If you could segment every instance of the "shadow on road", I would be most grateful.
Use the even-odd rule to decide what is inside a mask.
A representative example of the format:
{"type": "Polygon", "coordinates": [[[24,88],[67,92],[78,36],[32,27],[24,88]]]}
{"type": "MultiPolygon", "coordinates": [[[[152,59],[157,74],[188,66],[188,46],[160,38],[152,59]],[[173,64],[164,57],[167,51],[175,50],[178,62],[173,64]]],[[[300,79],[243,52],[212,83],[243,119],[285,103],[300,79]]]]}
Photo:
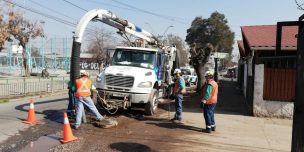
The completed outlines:
{"type": "MultiPolygon", "coordinates": [[[[68,100],[68,98],[59,98],[61,99],[57,99],[45,101],[39,102],[35,102],[34,105],[46,104],[49,103],[56,102],[64,100],[68,100]]],[[[23,108],[27,106],[29,107],[30,104],[28,103],[24,104],[22,104],[15,107],[15,109],[21,111],[28,112],[28,107],[27,109],[23,108]]],[[[43,114],[45,113],[41,112],[35,111],[36,114],[43,114]]]]}
{"type": "Polygon", "coordinates": [[[117,142],[119,143],[114,143],[110,144],[110,148],[121,152],[138,152],[143,151],[148,152],[152,151],[151,148],[145,145],[137,143],[125,142],[117,142]]]}
{"type": "MultiPolygon", "coordinates": [[[[65,109],[50,110],[52,109],[48,110],[43,110],[42,112],[36,111],[34,112],[37,114],[42,114],[46,116],[44,118],[51,121],[59,123],[63,123],[63,113],[65,109]]],[[[61,98],[59,99],[50,100],[39,102],[35,102],[34,105],[40,105],[49,103],[56,102],[64,100],[69,100],[66,98],[61,98]]],[[[22,104],[15,107],[15,109],[20,111],[27,112],[28,112],[28,108],[25,108],[26,106],[29,107],[29,103],[25,103],[27,104],[22,104]]],[[[16,118],[20,120],[24,120],[27,118],[25,117],[23,118],[16,118]]]]}
{"type": "MultiPolygon", "coordinates": [[[[225,114],[240,115],[244,115],[248,116],[251,115],[249,109],[246,105],[245,99],[241,92],[241,91],[238,87],[237,82],[223,81],[221,82],[223,83],[219,84],[218,103],[216,107],[216,113],[225,114]]],[[[184,96],[183,107],[183,112],[188,112],[201,113],[204,111],[203,110],[199,108],[201,97],[200,95],[194,92],[192,92],[184,96]]],[[[167,111],[175,111],[175,103],[171,101],[170,105],[169,103],[164,103],[159,107],[167,111]]]]}
{"type": "Polygon", "coordinates": [[[166,121],[168,122],[146,122],[146,124],[154,125],[160,127],[170,129],[183,129],[192,131],[201,132],[202,128],[200,128],[192,126],[186,125],[182,123],[173,123],[170,121],[171,122],[166,121]]]}

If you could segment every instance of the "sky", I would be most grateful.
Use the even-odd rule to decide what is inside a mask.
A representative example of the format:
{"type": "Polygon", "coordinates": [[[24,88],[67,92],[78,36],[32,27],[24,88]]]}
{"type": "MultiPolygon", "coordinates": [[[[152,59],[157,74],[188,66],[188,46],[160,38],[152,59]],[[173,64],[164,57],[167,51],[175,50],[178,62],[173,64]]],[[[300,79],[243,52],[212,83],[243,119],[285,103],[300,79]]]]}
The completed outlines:
{"type": "MultiPolygon", "coordinates": [[[[241,33],[240,26],[253,25],[266,25],[275,24],[279,21],[290,21],[297,20],[304,12],[298,9],[295,0],[12,0],[14,2],[50,15],[72,22],[76,24],[86,12],[85,10],[98,9],[103,9],[111,11],[116,15],[131,22],[156,35],[171,34],[177,35],[184,39],[186,38],[188,28],[190,28],[192,20],[197,16],[201,16],[204,18],[208,18],[212,12],[217,11],[224,14],[232,31],[235,32],[235,40],[241,39],[241,33]]],[[[76,27],[63,24],[53,20],[31,12],[29,11],[25,11],[26,16],[32,20],[44,21],[44,30],[48,36],[65,37],[72,37],[72,33],[76,27]]],[[[109,30],[116,31],[116,30],[102,23],[94,23],[94,26],[100,26],[109,30]]],[[[238,52],[238,48],[234,45],[233,55],[237,56],[238,52]]],[[[304,3],[304,0],[296,0],[301,3],[304,3]]]]}

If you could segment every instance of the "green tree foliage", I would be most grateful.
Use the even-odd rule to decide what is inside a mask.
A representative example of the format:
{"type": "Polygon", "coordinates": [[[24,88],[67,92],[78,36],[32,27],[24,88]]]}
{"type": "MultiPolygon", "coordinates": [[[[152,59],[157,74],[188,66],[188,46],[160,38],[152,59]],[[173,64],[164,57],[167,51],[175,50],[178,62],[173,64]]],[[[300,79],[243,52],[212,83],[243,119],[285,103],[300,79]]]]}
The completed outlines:
{"type": "Polygon", "coordinates": [[[190,47],[190,56],[191,54],[190,62],[193,66],[198,76],[198,80],[197,91],[201,91],[200,90],[204,82],[205,65],[208,61],[210,55],[212,51],[219,52],[225,52],[231,54],[233,48],[234,38],[234,33],[230,29],[227,19],[226,20],[225,15],[218,12],[213,12],[209,18],[205,19],[201,17],[196,17],[192,22],[191,27],[187,31],[186,41],[190,47]]]}

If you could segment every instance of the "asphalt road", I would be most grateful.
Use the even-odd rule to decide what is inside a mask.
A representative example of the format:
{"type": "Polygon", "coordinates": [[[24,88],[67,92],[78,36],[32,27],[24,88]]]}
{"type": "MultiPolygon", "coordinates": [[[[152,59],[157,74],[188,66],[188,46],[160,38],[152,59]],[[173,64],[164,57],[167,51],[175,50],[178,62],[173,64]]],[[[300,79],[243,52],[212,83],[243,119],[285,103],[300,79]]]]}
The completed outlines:
{"type": "Polygon", "coordinates": [[[61,129],[61,125],[59,125],[62,121],[62,113],[66,108],[68,103],[67,96],[58,96],[54,97],[48,97],[34,100],[34,105],[37,119],[45,123],[44,125],[38,125],[32,126],[21,122],[26,119],[29,107],[29,99],[18,100],[0,104],[0,151],[14,151],[14,149],[20,149],[31,141],[36,139],[45,134],[56,133],[56,131],[61,129]],[[41,130],[40,132],[36,130],[41,130]]]}
{"type": "Polygon", "coordinates": [[[220,90],[219,101],[216,113],[217,131],[210,134],[203,132],[204,122],[202,111],[199,107],[200,97],[193,92],[189,94],[185,95],[183,105],[183,124],[173,123],[168,120],[174,116],[174,102],[168,104],[164,103],[160,105],[157,114],[153,116],[145,116],[143,109],[134,109],[128,112],[126,111],[114,116],[107,116],[118,121],[118,126],[114,128],[102,129],[95,126],[91,115],[87,115],[88,123],[83,125],[79,130],[73,130],[73,134],[80,140],[66,144],[59,144],[58,139],[62,134],[62,112],[66,108],[67,100],[65,96],[45,99],[36,102],[35,108],[38,118],[45,121],[45,125],[28,126],[22,123],[20,119],[27,118],[28,101],[18,101],[4,104],[0,104],[1,138],[6,139],[5,142],[0,143],[0,151],[52,151],[56,152],[69,151],[156,151],[237,151],[241,152],[246,151],[290,151],[291,140],[291,120],[266,118],[258,118],[250,116],[243,97],[237,87],[237,83],[225,81],[220,84],[220,90]],[[28,147],[30,145],[41,146],[45,149],[34,150],[28,147]],[[51,143],[49,139],[53,139],[51,143]]]}

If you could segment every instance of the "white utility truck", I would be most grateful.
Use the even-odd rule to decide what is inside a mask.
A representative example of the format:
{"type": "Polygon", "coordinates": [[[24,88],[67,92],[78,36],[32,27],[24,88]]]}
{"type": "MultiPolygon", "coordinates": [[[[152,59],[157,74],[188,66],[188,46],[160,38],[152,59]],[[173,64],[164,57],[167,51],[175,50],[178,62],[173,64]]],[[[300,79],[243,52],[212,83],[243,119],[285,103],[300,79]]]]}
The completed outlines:
{"type": "MultiPolygon", "coordinates": [[[[179,66],[179,52],[175,46],[165,46],[152,34],[146,31],[126,20],[119,18],[111,12],[106,10],[92,10],[85,14],[77,26],[74,38],[73,48],[80,48],[79,40],[82,36],[83,30],[90,20],[96,21],[100,21],[113,27],[118,29],[120,34],[128,40],[127,34],[139,38],[134,42],[130,42],[131,46],[126,46],[116,47],[111,64],[103,71],[98,76],[96,82],[96,87],[98,91],[97,102],[102,108],[106,109],[110,113],[115,113],[120,108],[127,109],[136,106],[143,106],[147,115],[153,115],[157,109],[159,98],[168,97],[170,92],[168,86],[172,81],[172,71],[179,66]]],[[[77,55],[72,55],[72,59],[77,60],[77,55]]],[[[72,75],[71,78],[76,77],[76,75],[72,75]]],[[[71,71],[74,69],[71,65],[71,71]]],[[[76,66],[74,72],[77,72],[76,66]]]]}

